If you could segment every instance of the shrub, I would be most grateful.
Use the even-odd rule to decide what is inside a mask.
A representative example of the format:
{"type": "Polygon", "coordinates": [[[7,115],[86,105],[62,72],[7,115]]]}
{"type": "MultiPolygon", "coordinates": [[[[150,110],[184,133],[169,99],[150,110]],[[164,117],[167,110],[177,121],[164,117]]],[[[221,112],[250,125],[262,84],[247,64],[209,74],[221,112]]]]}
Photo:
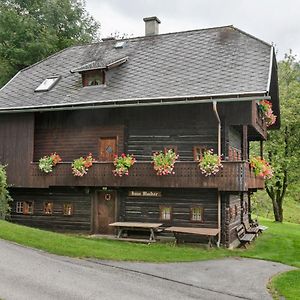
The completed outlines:
{"type": "Polygon", "coordinates": [[[0,219],[5,219],[5,217],[9,214],[10,210],[9,202],[13,200],[12,199],[10,196],[8,191],[7,178],[5,167],[2,165],[0,165],[0,219]]]}

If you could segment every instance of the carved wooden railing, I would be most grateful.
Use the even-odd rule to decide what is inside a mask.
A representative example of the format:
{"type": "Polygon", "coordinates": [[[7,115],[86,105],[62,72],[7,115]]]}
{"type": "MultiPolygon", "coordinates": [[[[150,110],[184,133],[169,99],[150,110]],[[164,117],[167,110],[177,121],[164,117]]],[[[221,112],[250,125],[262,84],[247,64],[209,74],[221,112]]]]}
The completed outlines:
{"type": "Polygon", "coordinates": [[[223,162],[223,169],[214,176],[205,177],[201,172],[196,162],[176,162],[174,170],[175,175],[158,176],[153,169],[153,165],[149,162],[136,162],[130,170],[128,176],[118,177],[114,176],[112,172],[114,167],[112,163],[101,163],[96,161],[85,176],[79,178],[72,175],[71,167],[71,163],[60,163],[54,168],[52,173],[48,174],[42,173],[38,168],[38,164],[34,163],[30,164],[30,186],[40,188],[52,186],[88,186],[101,187],[105,186],[110,187],[145,187],[168,188],[215,188],[221,191],[246,191],[249,189],[264,188],[264,181],[254,176],[250,170],[248,162],[223,162]]]}

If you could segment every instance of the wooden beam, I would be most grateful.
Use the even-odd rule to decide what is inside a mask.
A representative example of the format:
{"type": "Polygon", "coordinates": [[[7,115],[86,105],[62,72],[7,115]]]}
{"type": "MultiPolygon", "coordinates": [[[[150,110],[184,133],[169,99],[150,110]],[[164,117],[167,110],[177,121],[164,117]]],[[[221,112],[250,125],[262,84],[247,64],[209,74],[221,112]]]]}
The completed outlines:
{"type": "Polygon", "coordinates": [[[263,140],[261,140],[260,143],[260,156],[262,160],[263,158],[263,140]]]}
{"type": "Polygon", "coordinates": [[[247,160],[248,158],[248,129],[247,125],[243,125],[243,141],[242,154],[243,160],[247,160]]]}

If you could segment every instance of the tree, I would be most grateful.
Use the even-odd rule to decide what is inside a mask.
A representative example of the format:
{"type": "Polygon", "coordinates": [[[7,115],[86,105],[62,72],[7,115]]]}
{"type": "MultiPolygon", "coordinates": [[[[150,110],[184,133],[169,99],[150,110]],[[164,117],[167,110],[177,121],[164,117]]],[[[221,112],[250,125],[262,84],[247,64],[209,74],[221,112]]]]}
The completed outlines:
{"type": "Polygon", "coordinates": [[[288,191],[292,194],[295,189],[299,191],[299,186],[300,178],[299,174],[300,158],[300,147],[299,145],[300,137],[300,65],[291,52],[285,56],[285,59],[278,64],[279,70],[279,82],[281,109],[281,126],[280,130],[273,131],[269,132],[268,140],[265,145],[265,153],[274,170],[274,177],[266,182],[266,191],[272,201],[275,221],[283,222],[283,212],[282,205],[288,191]]]}
{"type": "Polygon", "coordinates": [[[7,185],[7,180],[5,168],[4,166],[0,165],[0,219],[5,219],[10,210],[9,203],[11,200],[11,198],[8,192],[7,185]]]}
{"type": "Polygon", "coordinates": [[[91,42],[98,40],[100,24],[89,15],[85,9],[85,2],[82,0],[0,0],[0,86],[2,85],[18,71],[60,50],[73,45],[91,42]]]}

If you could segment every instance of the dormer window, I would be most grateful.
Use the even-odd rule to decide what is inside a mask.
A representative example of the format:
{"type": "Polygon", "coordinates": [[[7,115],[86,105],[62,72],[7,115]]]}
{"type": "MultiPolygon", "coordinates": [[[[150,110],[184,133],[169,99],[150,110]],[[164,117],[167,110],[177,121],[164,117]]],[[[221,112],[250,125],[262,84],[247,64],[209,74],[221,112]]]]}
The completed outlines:
{"type": "Polygon", "coordinates": [[[95,70],[91,71],[87,71],[82,73],[82,80],[83,86],[92,86],[101,85],[105,83],[105,74],[103,70],[95,70]]]}
{"type": "Polygon", "coordinates": [[[82,78],[82,83],[83,87],[89,86],[93,86],[102,85],[106,83],[106,72],[108,72],[112,69],[118,67],[123,64],[128,60],[127,56],[119,58],[118,57],[111,59],[104,59],[91,61],[83,65],[77,67],[69,71],[72,73],[77,73],[81,74],[82,78]]]}

